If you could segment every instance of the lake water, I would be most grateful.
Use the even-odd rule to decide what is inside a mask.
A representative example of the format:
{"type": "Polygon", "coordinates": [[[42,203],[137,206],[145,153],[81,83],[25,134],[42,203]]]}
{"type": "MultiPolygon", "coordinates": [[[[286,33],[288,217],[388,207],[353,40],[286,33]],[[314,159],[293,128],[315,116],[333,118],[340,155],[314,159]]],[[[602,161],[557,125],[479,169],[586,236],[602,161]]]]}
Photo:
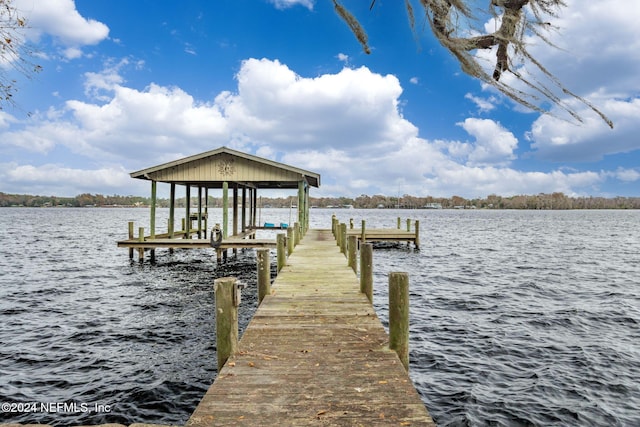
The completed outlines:
{"type": "MultiPolygon", "coordinates": [[[[403,244],[379,245],[375,250],[374,306],[386,326],[387,275],[391,271],[408,271],[411,284],[411,377],[435,421],[442,426],[488,425],[521,426],[640,426],[640,211],[329,210],[313,209],[310,226],[329,229],[333,212],[343,221],[367,219],[367,227],[394,227],[398,216],[421,220],[421,250],[403,244]]],[[[243,329],[256,309],[255,254],[246,250],[219,267],[211,250],[157,250],[157,265],[129,260],[127,250],[116,247],[115,241],[127,238],[127,221],[148,225],[148,209],[41,209],[15,208],[0,210],[0,403],[0,422],[45,423],[56,425],[147,422],[183,425],[216,375],[213,279],[235,274],[248,286],[243,293],[240,324],[243,329]]],[[[261,210],[261,222],[290,222],[289,209],[261,210]]],[[[168,210],[160,209],[157,224],[166,224],[168,210]]],[[[210,210],[210,223],[219,222],[220,210],[210,210]]]]}

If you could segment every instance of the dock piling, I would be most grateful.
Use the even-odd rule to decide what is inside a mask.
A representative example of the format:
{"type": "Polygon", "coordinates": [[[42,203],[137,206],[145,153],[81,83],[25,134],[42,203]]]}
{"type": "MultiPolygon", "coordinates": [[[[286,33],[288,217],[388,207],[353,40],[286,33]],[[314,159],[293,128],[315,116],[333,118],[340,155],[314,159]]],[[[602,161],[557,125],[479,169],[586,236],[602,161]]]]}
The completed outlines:
{"type": "Polygon", "coordinates": [[[360,245],[360,291],[366,295],[370,303],[372,303],[373,293],[373,245],[370,243],[365,243],[360,245]]]}
{"type": "Polygon", "coordinates": [[[279,273],[284,266],[286,261],[285,248],[286,235],[280,232],[277,236],[277,270],[279,273]]]}
{"type": "Polygon", "coordinates": [[[237,279],[233,277],[225,277],[214,280],[216,316],[216,347],[218,366],[218,373],[226,362],[228,358],[234,354],[237,350],[238,344],[238,316],[239,290],[237,286],[237,279]]]}
{"type": "MultiPolygon", "coordinates": [[[[138,232],[138,240],[142,242],[145,240],[144,233],[144,227],[139,227],[138,232]]],[[[141,263],[144,259],[144,248],[140,248],[138,250],[139,260],[141,263]]]]}
{"type": "Polygon", "coordinates": [[[294,247],[298,245],[300,243],[302,235],[303,235],[303,231],[301,227],[299,222],[295,222],[294,225],[294,247]]]}
{"type": "Polygon", "coordinates": [[[357,273],[357,237],[354,235],[350,235],[348,238],[348,265],[352,268],[355,273],[357,273]]]}
{"type": "Polygon", "coordinates": [[[408,346],[409,340],[409,278],[407,273],[401,272],[391,272],[389,275],[389,345],[390,349],[395,350],[407,372],[409,367],[409,350],[408,346]]]}
{"type": "Polygon", "coordinates": [[[347,243],[347,225],[344,223],[340,223],[340,245],[341,251],[346,257],[347,253],[347,247],[346,249],[347,243]]]}
{"type": "Polygon", "coordinates": [[[420,236],[419,234],[420,224],[419,220],[416,220],[415,223],[415,235],[414,244],[416,249],[419,249],[420,247],[420,236]]]}
{"type": "Polygon", "coordinates": [[[265,296],[270,293],[270,249],[266,248],[264,249],[257,249],[257,270],[258,292],[258,305],[261,303],[265,296]]]}
{"type": "Polygon", "coordinates": [[[338,222],[337,218],[335,214],[333,214],[332,217],[332,231],[334,238],[338,239],[337,238],[337,232],[338,222]]]}
{"type": "MultiPolygon", "coordinates": [[[[134,223],[133,221],[129,221],[128,224],[128,236],[129,240],[133,240],[134,238],[134,223]]],[[[129,258],[132,259],[133,259],[133,248],[129,248],[129,258]]]]}
{"type": "Polygon", "coordinates": [[[295,227],[288,227],[287,230],[287,256],[291,255],[293,253],[295,241],[295,227]]]}

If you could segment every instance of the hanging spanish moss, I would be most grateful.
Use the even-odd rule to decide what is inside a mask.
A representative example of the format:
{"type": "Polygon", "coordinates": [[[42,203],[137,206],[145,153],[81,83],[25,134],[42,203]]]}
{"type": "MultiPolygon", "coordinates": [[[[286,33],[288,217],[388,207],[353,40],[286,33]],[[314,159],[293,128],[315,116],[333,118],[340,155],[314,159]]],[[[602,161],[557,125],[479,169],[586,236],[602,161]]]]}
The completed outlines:
{"type": "MultiPolygon", "coordinates": [[[[543,107],[544,100],[563,110],[582,124],[583,118],[563,98],[567,96],[579,101],[597,114],[613,129],[613,122],[590,102],[569,90],[542,64],[532,56],[525,41],[527,37],[534,37],[555,48],[547,35],[554,27],[550,21],[558,17],[566,4],[564,0],[491,0],[485,9],[479,10],[470,6],[477,1],[469,0],[419,0],[430,28],[439,41],[459,62],[463,72],[495,88],[518,103],[541,113],[550,113],[549,109],[543,107]],[[495,58],[491,66],[492,70],[487,70],[486,63],[476,52],[481,49],[495,50],[495,58]],[[482,25],[491,17],[496,24],[494,32],[487,32],[482,25]],[[541,73],[548,82],[544,82],[534,76],[541,73]],[[509,74],[516,79],[504,79],[505,74],[509,74]],[[557,95],[558,90],[563,96],[557,95]],[[511,83],[504,80],[516,81],[511,83]]],[[[366,34],[355,17],[335,0],[336,11],[347,23],[367,53],[370,51],[366,34]]],[[[412,32],[416,32],[414,9],[410,0],[404,0],[412,32]]],[[[377,1],[372,0],[371,9],[377,1]]]]}

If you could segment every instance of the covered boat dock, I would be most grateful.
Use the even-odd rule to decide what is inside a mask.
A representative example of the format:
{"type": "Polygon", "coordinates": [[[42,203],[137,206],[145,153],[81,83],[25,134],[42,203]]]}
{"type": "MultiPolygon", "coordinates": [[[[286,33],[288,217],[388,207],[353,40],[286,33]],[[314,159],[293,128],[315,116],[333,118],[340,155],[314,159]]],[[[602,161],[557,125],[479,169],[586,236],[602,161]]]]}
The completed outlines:
{"type": "MultiPolygon", "coordinates": [[[[256,230],[264,227],[257,224],[258,190],[297,190],[298,227],[304,235],[309,226],[309,188],[320,186],[320,174],[224,147],[130,173],[131,178],[147,180],[151,182],[151,197],[149,235],[144,235],[144,228],[139,227],[138,237],[134,237],[134,225],[129,223],[129,239],[117,242],[118,247],[128,247],[132,258],[134,249],[138,249],[141,260],[145,250],[150,250],[153,258],[155,248],[216,247],[219,259],[222,251],[228,248],[251,247],[276,247],[276,241],[263,241],[255,239],[256,230]],[[170,201],[167,233],[156,234],[157,183],[165,183],[170,185],[170,201]],[[207,238],[208,202],[210,189],[222,190],[222,223],[212,228],[218,235],[207,238]],[[183,224],[181,230],[176,230],[176,186],[185,186],[186,203],[183,224]],[[192,191],[197,193],[197,206],[192,209],[192,191]],[[230,190],[232,194],[231,221],[229,215],[229,194],[230,190]],[[197,239],[192,239],[192,235],[197,235],[197,239]]],[[[278,224],[277,228],[286,226],[278,224]]]]}

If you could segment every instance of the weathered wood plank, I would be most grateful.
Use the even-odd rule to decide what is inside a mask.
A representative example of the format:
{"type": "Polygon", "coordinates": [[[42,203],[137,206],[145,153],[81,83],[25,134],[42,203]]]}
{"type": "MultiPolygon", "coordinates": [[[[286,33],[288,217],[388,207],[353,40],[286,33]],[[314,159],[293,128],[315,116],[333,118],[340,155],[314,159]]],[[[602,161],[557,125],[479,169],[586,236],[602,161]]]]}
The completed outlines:
{"type": "Polygon", "coordinates": [[[187,426],[240,425],[343,425],[356,426],[397,425],[430,426],[434,425],[396,353],[388,348],[389,339],[366,296],[359,292],[359,282],[336,245],[327,235],[330,231],[309,230],[275,280],[270,294],[265,296],[239,343],[239,351],[228,360],[188,422],[187,426]]]}
{"type": "MultiPolygon", "coordinates": [[[[211,243],[209,239],[151,239],[147,238],[145,241],[131,240],[117,241],[117,247],[142,248],[148,249],[159,248],[194,248],[203,249],[212,248],[211,243]]],[[[263,248],[276,248],[276,241],[272,239],[245,239],[229,238],[223,240],[219,247],[221,249],[263,248]]]]}

